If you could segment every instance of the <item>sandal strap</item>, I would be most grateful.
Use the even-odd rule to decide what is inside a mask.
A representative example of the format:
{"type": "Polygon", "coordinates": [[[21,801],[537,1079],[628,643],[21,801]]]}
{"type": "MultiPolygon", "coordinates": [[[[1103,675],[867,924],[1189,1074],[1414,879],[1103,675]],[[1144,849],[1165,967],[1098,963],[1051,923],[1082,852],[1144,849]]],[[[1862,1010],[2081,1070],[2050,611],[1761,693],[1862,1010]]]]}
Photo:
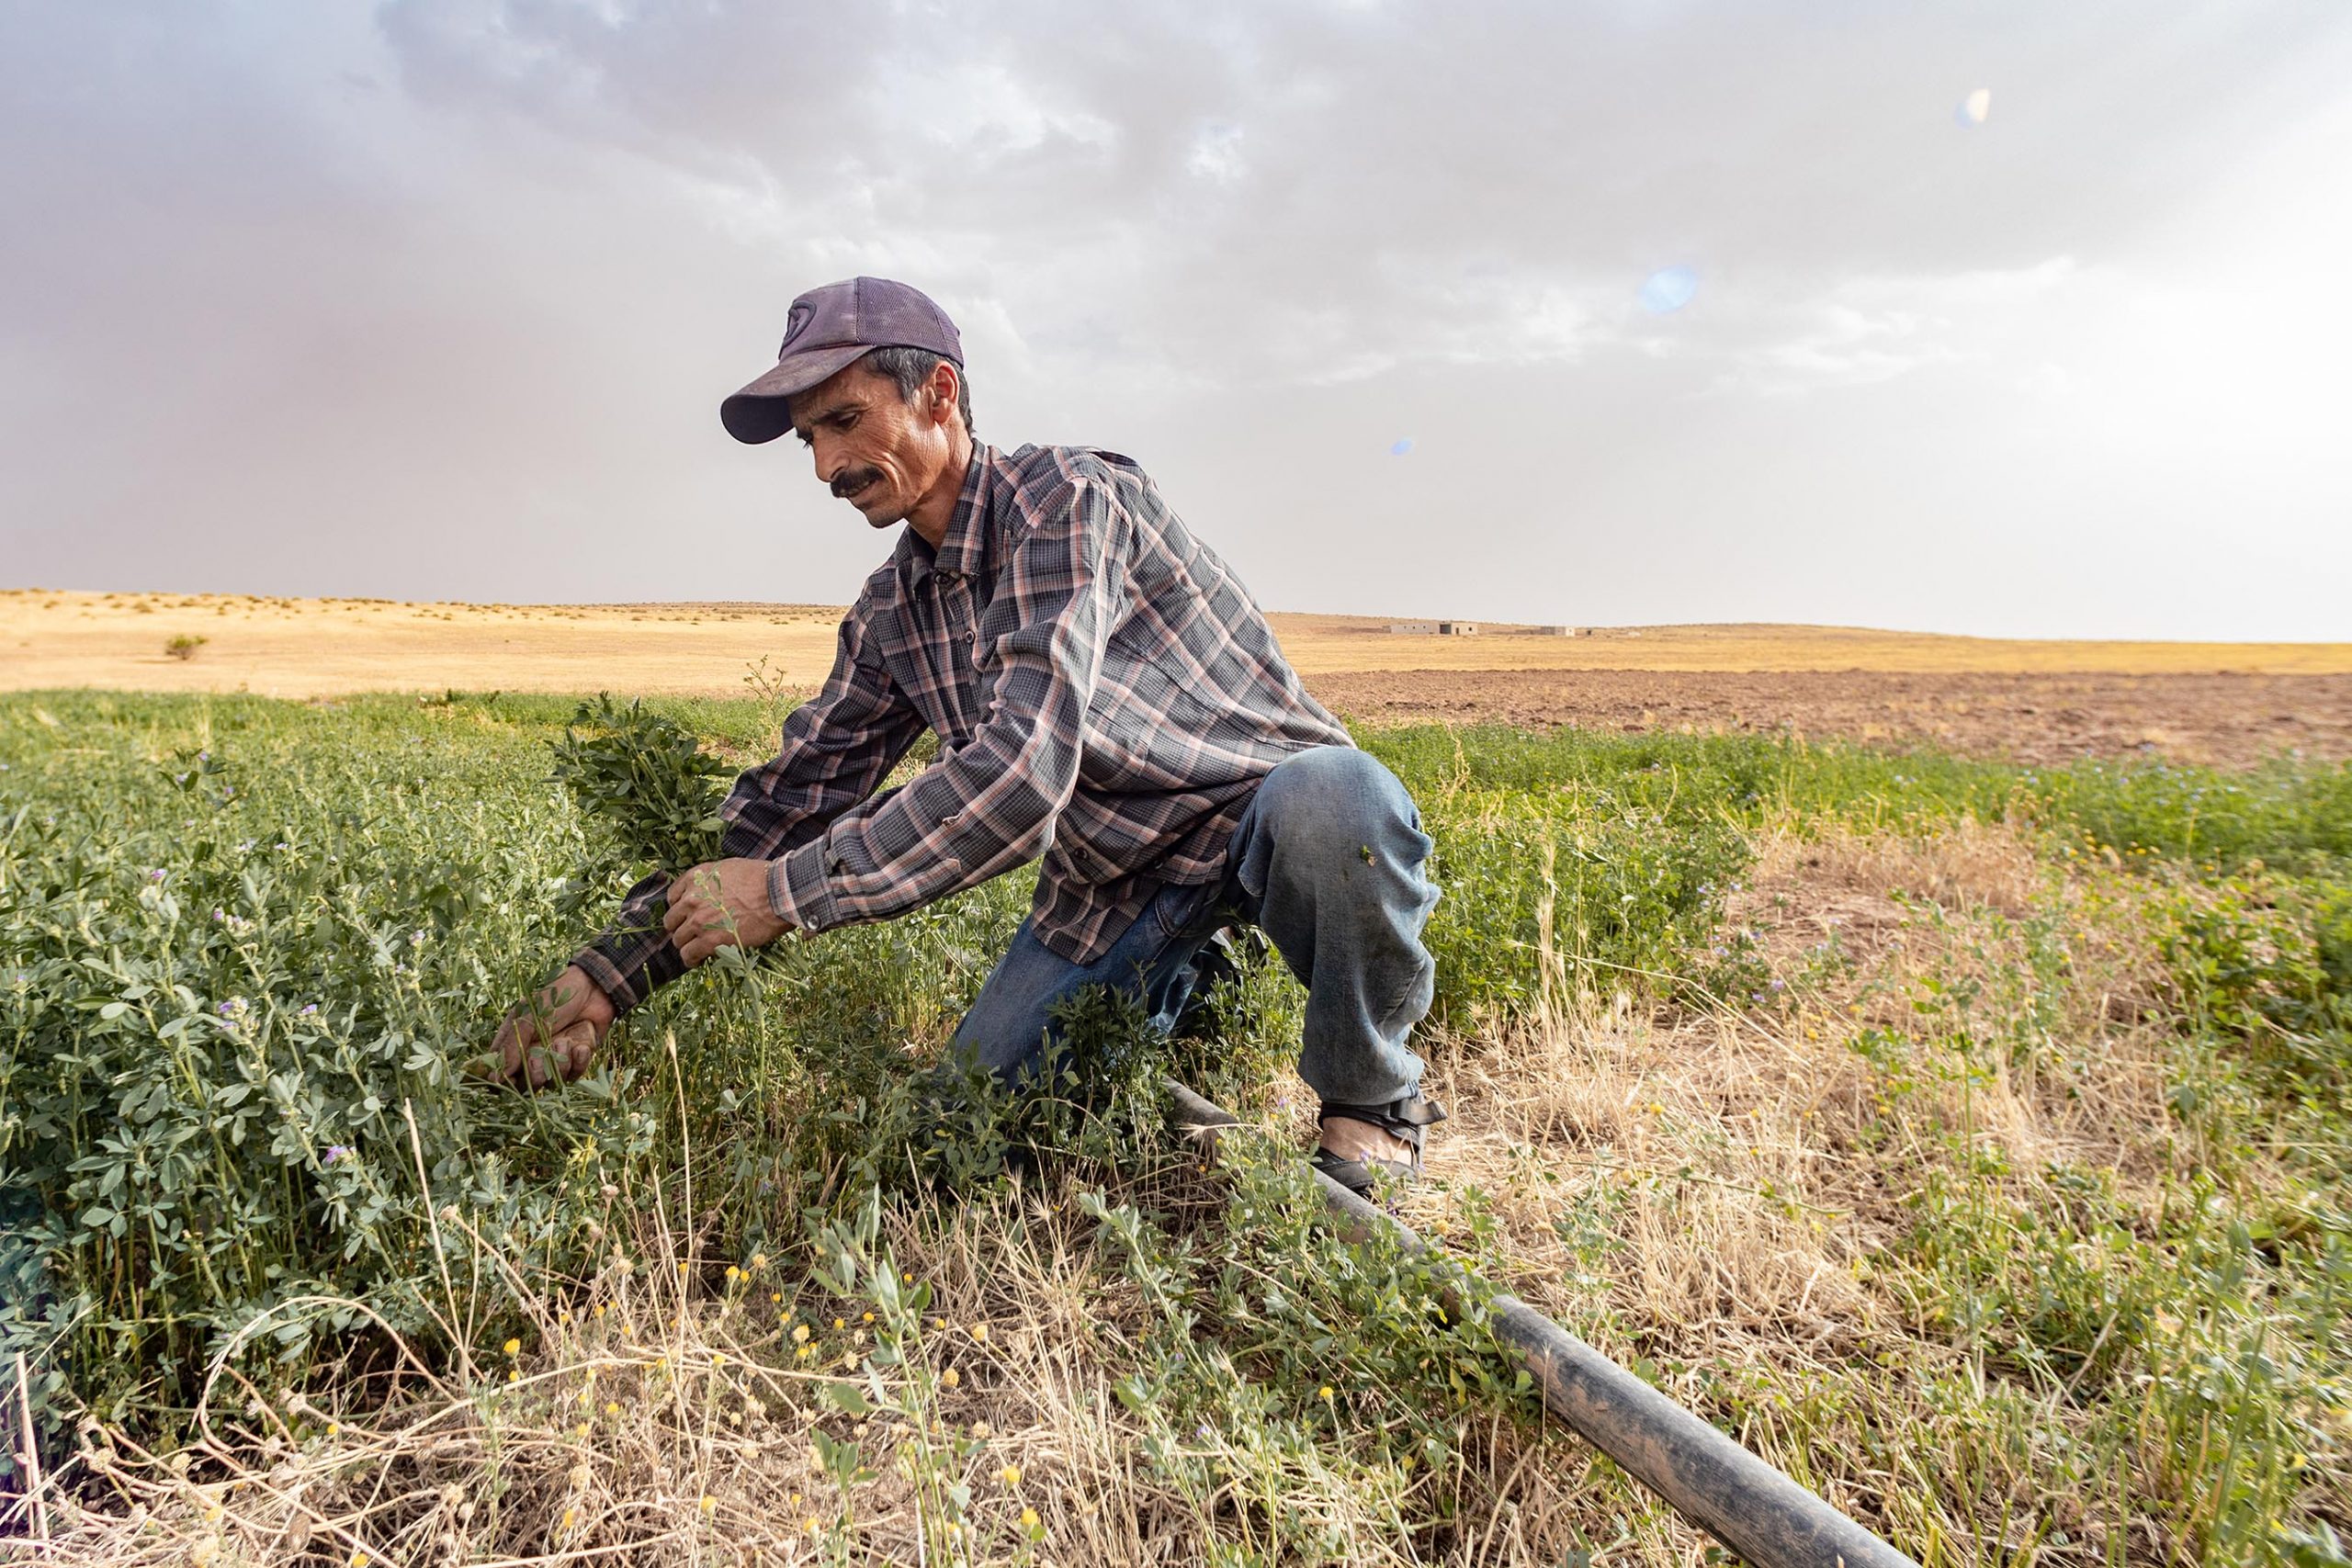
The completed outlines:
{"type": "Polygon", "coordinates": [[[1375,1169],[1385,1170],[1394,1177],[1408,1180],[1418,1173],[1417,1168],[1391,1161],[1344,1159],[1329,1151],[1318,1148],[1311,1154],[1312,1166],[1349,1190],[1362,1196],[1369,1196],[1375,1184],[1375,1169]]]}
{"type": "Polygon", "coordinates": [[[1312,1157],[1314,1167],[1360,1196],[1373,1190],[1376,1170],[1408,1181],[1419,1176],[1421,1168],[1426,1128],[1446,1119],[1446,1112],[1440,1103],[1417,1093],[1379,1106],[1325,1101],[1318,1111],[1317,1123],[1339,1116],[1374,1125],[1401,1139],[1410,1149],[1409,1162],[1371,1157],[1349,1160],[1318,1146],[1312,1157]]]}
{"type": "Polygon", "coordinates": [[[1363,1122],[1419,1145],[1421,1130],[1447,1119],[1447,1113],[1442,1104],[1417,1093],[1385,1104],[1358,1104],[1323,1100],[1317,1114],[1317,1123],[1336,1116],[1363,1122]]]}

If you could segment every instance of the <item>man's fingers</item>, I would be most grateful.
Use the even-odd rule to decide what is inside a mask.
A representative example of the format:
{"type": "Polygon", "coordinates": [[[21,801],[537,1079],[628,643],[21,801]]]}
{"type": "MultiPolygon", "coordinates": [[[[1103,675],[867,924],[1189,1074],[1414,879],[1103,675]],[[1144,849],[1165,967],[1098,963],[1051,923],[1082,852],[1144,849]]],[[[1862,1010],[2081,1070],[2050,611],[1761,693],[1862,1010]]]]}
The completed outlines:
{"type": "Polygon", "coordinates": [[[493,1044],[503,1076],[513,1077],[522,1066],[524,1051],[537,1038],[535,1020],[528,1013],[518,1013],[509,1017],[503,1024],[493,1044]]]}
{"type": "Polygon", "coordinates": [[[728,944],[730,940],[722,927],[714,921],[695,928],[684,942],[680,943],[678,949],[682,958],[688,967],[698,966],[721,946],[728,944]]]}
{"type": "Polygon", "coordinates": [[[594,1026],[583,1019],[564,1030],[555,1039],[559,1067],[565,1081],[573,1081],[586,1074],[597,1042],[594,1026]]]}

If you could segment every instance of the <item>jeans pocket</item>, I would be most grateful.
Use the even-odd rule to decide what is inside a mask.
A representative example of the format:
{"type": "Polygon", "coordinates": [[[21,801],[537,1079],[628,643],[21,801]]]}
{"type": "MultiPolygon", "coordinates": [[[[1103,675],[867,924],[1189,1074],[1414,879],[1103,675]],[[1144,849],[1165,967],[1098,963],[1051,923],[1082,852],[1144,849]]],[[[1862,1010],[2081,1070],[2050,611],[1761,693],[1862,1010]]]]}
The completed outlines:
{"type": "Polygon", "coordinates": [[[1148,907],[1145,918],[1152,920],[1159,935],[1165,941],[1171,941],[1186,933],[1202,917],[1218,891],[1216,884],[1206,883],[1193,886],[1170,885],[1160,889],[1148,907]]]}

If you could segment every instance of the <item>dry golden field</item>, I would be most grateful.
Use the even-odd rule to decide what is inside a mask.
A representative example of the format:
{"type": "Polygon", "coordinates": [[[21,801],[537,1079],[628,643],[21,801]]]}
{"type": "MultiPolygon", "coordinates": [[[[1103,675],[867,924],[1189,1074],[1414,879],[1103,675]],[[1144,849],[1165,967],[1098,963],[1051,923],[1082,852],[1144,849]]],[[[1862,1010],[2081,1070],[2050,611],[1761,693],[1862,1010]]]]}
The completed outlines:
{"type": "MultiPolygon", "coordinates": [[[[391,690],[623,691],[710,695],[739,694],[747,664],[763,657],[786,683],[813,687],[831,657],[839,606],[739,604],[511,605],[189,594],[0,590],[0,689],[95,686],[160,691],[241,691],[295,697],[391,690]],[[207,638],[190,660],[168,657],[164,645],[176,635],[207,638]]],[[[2352,673],[2352,643],[2185,643],[2006,640],[1808,626],[1677,626],[1601,628],[1588,637],[1548,637],[1496,626],[1475,637],[1390,635],[1377,617],[1275,614],[1272,619],[1302,675],[1462,671],[1843,671],[1976,674],[2352,673]]]]}

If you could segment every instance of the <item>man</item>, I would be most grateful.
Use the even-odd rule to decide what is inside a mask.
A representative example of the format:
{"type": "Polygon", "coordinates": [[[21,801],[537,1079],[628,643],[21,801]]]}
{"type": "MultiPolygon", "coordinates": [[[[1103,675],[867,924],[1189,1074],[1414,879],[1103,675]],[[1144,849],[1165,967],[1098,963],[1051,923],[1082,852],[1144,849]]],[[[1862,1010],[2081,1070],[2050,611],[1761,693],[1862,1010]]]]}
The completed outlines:
{"type": "Polygon", "coordinates": [[[1221,559],[1192,536],[1133,461],[1089,448],[976,446],[958,333],[935,303],[906,284],[862,276],[812,290],[793,302],[777,366],[723,401],[724,426],[746,444],[797,434],[820,479],[877,528],[905,527],[841,626],[837,659],[820,693],[788,715],[776,756],[741,774],[723,809],[727,858],[634,887],[615,923],[497,1036],[504,1070],[536,1084],[579,1076],[614,1019],[718,949],[897,916],[1042,857],[1035,906],[955,1033],[954,1046],[1012,1083],[1042,1055],[1057,1004],[1090,985],[1119,987],[1166,1029],[1195,989],[1204,946],[1237,916],[1261,927],[1308,990],[1299,1072],[1322,1100],[1317,1166],[1362,1190],[1378,1168],[1417,1173],[1425,1128],[1444,1113],[1418,1091],[1423,1064],[1406,1042],[1433,997],[1433,964],[1419,938],[1437,893],[1421,871],[1430,845],[1408,795],[1300,685],[1258,607],[1221,559]],[[938,759],[900,789],[875,791],[926,728],[939,736],[938,759]]]}

